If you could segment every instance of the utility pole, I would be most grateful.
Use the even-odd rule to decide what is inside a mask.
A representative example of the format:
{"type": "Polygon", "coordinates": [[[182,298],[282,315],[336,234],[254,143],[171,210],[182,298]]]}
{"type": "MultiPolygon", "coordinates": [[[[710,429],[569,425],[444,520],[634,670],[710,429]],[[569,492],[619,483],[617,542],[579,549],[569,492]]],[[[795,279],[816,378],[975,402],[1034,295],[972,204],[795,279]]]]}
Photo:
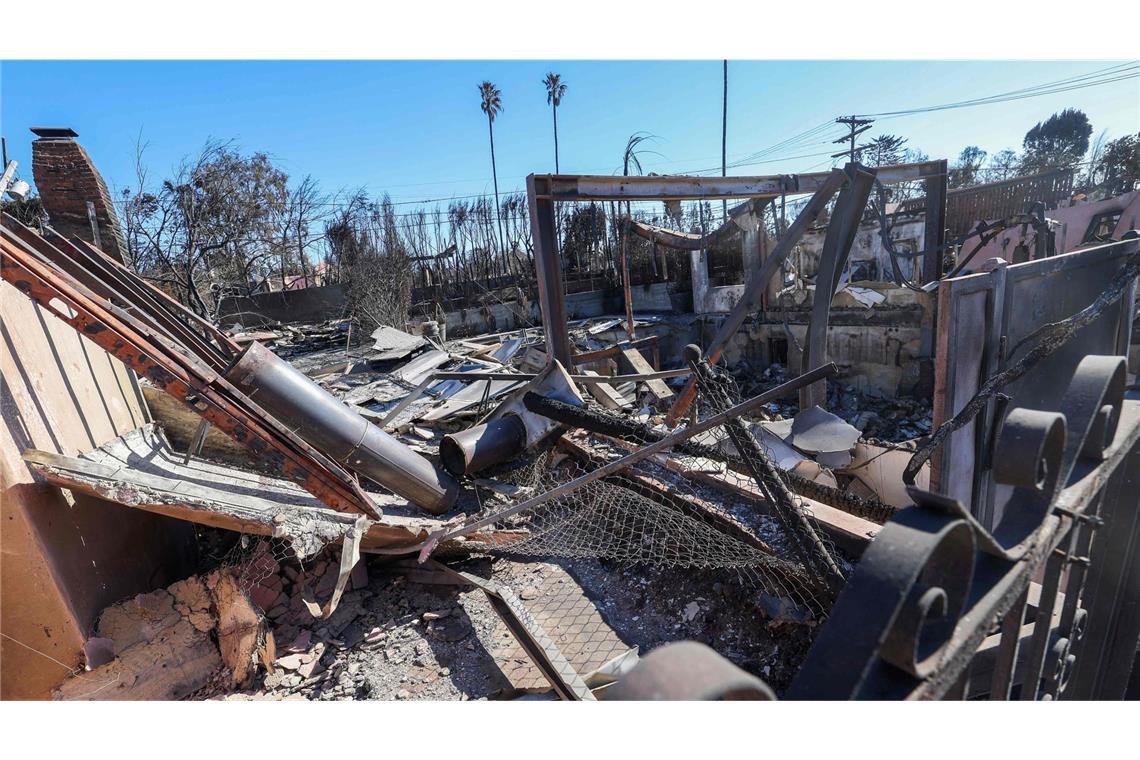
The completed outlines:
{"type": "MultiPolygon", "coordinates": [[[[726,177],[726,150],[727,128],[727,105],[728,83],[728,75],[727,58],[723,62],[723,98],[722,121],[722,177],[726,177]]],[[[722,221],[727,221],[727,201],[722,199],[722,221]]]]}
{"type": "Polygon", "coordinates": [[[833,143],[838,143],[849,142],[849,149],[832,155],[832,159],[847,156],[850,162],[855,162],[856,156],[855,137],[870,129],[874,119],[860,119],[853,115],[849,117],[842,117],[835,119],[835,122],[849,127],[850,132],[847,136],[834,140],[833,143]]]}

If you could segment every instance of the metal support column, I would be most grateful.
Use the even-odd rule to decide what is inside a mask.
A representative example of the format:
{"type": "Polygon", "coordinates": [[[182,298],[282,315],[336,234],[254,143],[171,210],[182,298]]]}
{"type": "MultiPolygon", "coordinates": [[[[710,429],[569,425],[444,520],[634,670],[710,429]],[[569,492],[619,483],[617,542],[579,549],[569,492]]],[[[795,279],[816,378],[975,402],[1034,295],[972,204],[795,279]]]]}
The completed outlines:
{"type": "MultiPolygon", "coordinates": [[[[826,363],[826,345],[830,306],[846,264],[875,180],[875,169],[867,170],[857,164],[848,164],[844,171],[850,181],[840,192],[830,220],[816,276],[811,318],[802,355],[801,374],[826,363]]],[[[821,381],[799,390],[800,409],[808,409],[815,405],[826,409],[827,401],[826,381],[821,381]]]]}
{"type": "Polygon", "coordinates": [[[945,241],[945,228],[948,170],[948,160],[937,161],[940,170],[934,175],[927,177],[924,181],[926,200],[924,231],[924,245],[923,250],[932,252],[923,257],[922,283],[934,282],[941,278],[943,254],[941,247],[945,241]]]}
{"type": "Polygon", "coordinates": [[[560,361],[564,367],[572,367],[572,352],[566,326],[567,322],[560,256],[555,242],[553,201],[546,192],[540,199],[536,191],[535,174],[527,176],[527,186],[539,300],[548,357],[560,361]]]}

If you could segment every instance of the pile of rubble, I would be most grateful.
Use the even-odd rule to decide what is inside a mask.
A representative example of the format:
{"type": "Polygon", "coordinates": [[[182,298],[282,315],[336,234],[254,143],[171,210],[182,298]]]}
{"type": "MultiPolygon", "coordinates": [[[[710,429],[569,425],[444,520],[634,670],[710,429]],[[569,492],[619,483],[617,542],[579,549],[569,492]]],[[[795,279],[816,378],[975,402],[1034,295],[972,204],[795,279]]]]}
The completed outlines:
{"type": "Polygon", "coordinates": [[[192,522],[242,536],[225,559],[170,587],[105,610],[89,643],[88,669],[56,690],[60,698],[146,698],[242,694],[246,697],[486,698],[539,693],[570,699],[597,699],[637,662],[637,653],[682,638],[706,641],[744,668],[782,687],[833,601],[856,557],[894,509],[909,502],[896,477],[903,452],[865,440],[876,428],[851,392],[831,397],[838,416],[815,406],[800,411],[786,403],[799,390],[835,376],[834,364],[791,378],[774,366],[744,391],[696,349],[664,361],[655,317],[636,320],[649,333],[636,341],[614,334],[617,317],[568,324],[574,354],[568,367],[547,355],[545,334],[532,328],[445,342],[430,322],[406,331],[382,325],[366,337],[347,320],[228,333],[200,320],[124,268],[109,268],[95,249],[75,247],[66,261],[57,247],[29,231],[11,248],[16,264],[44,283],[40,298],[57,291],[79,298],[36,257],[104,272],[101,288],[138,292],[138,316],[91,305],[91,318],[107,325],[104,348],[138,364],[136,350],[156,366],[142,376],[155,420],[79,456],[30,449],[23,458],[40,477],[61,487],[192,522]],[[666,412],[684,411],[690,390],[700,399],[686,426],[670,427],[666,412]],[[181,665],[156,681],[152,668],[166,657],[181,665]]]}
{"type": "MultiPolygon", "coordinates": [[[[829,410],[859,430],[863,439],[871,442],[900,443],[913,440],[930,434],[933,424],[933,409],[929,400],[915,397],[890,397],[861,391],[853,386],[829,380],[827,397],[829,410]]],[[[774,363],[755,375],[746,362],[733,368],[733,373],[744,390],[745,395],[753,395],[786,382],[790,378],[787,367],[779,363],[774,363]]],[[[791,419],[800,411],[798,402],[791,400],[770,403],[767,410],[777,418],[791,419]]]]}

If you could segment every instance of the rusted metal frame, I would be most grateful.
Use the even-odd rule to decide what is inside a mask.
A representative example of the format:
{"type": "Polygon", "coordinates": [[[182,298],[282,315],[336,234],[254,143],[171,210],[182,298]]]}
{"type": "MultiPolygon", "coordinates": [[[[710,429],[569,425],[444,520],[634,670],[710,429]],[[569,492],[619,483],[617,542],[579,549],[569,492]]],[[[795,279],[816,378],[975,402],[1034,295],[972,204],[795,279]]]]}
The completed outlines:
{"type": "Polygon", "coordinates": [[[572,349],[566,327],[567,322],[560,256],[555,239],[553,201],[548,198],[539,198],[536,189],[536,179],[534,174],[527,177],[528,196],[539,300],[548,357],[559,360],[565,368],[573,366],[572,349]]]}
{"type": "MultiPolygon", "coordinates": [[[[557,359],[567,367],[572,366],[572,352],[566,328],[565,294],[562,281],[560,256],[555,243],[553,201],[698,199],[705,198],[773,198],[790,193],[819,193],[835,183],[834,170],[830,173],[760,177],[713,178],[693,177],[619,177],[555,175],[528,175],[527,185],[539,296],[548,356],[557,359]]],[[[920,179],[938,171],[937,161],[879,168],[879,177],[884,184],[920,179]]],[[[694,388],[690,385],[678,398],[669,415],[669,424],[674,425],[691,403],[694,388]]],[[[780,264],[791,248],[781,241],[770,259],[780,264]]],[[[631,297],[626,294],[627,329],[633,334],[631,297]]],[[[760,295],[751,296],[751,281],[744,301],[751,301],[760,295]]],[[[776,268],[765,262],[768,273],[763,286],[776,268]]],[[[707,353],[713,363],[716,359],[711,348],[707,353]]],[[[826,194],[829,199],[837,187],[826,194]]]]}
{"type": "MultiPolygon", "coordinates": [[[[549,175],[532,175],[533,183],[528,180],[528,193],[532,188],[539,198],[559,201],[680,200],[751,198],[776,198],[786,194],[804,194],[816,192],[828,184],[830,172],[816,172],[807,174],[727,177],[663,176],[549,175]]],[[[919,180],[939,174],[942,170],[939,160],[879,167],[879,180],[885,184],[919,180]]]]}
{"type": "Polygon", "coordinates": [[[147,299],[156,313],[160,313],[182,329],[202,340],[216,352],[228,359],[240,352],[241,347],[215,325],[194,312],[133,270],[103,253],[80,238],[73,238],[67,242],[77,250],[86,251],[90,260],[101,263],[134,293],[147,299]]]}
{"type": "MultiPolygon", "coordinates": [[[[728,342],[743,324],[747,316],[758,304],[767,287],[769,281],[775,274],[809,227],[822,212],[831,198],[847,181],[847,176],[843,171],[836,169],[831,172],[782,237],[775,248],[756,273],[751,276],[742,296],[720,327],[705,351],[709,365],[718,363],[728,342]]],[[[666,417],[666,424],[673,427],[685,415],[695,395],[695,378],[691,377],[675,400],[666,417]]]]}
{"type": "Polygon", "coordinates": [[[129,282],[138,290],[147,292],[156,304],[167,307],[163,311],[168,312],[192,327],[196,326],[204,336],[211,337],[224,355],[235,355],[240,352],[241,347],[215,325],[193,311],[124,264],[95,247],[87,241],[77,237],[65,240],[61,235],[57,237],[76,249],[87,252],[89,259],[100,262],[111,271],[117,273],[116,281],[129,282]]]}
{"type": "Polygon", "coordinates": [[[347,472],[309,446],[239,393],[208,367],[181,353],[161,336],[152,335],[145,325],[133,324],[129,315],[108,311],[98,299],[72,277],[6,243],[0,271],[5,280],[165,392],[186,404],[191,410],[247,448],[259,460],[278,467],[284,477],[293,480],[334,509],[380,516],[374,505],[347,472]],[[57,299],[75,314],[70,316],[51,305],[57,299]]]}
{"type": "Polygon", "coordinates": [[[50,241],[18,223],[4,225],[3,234],[9,236],[11,244],[20,245],[66,272],[99,297],[122,308],[133,312],[140,319],[184,344],[189,351],[210,363],[215,370],[221,370],[229,360],[219,350],[160,309],[155,309],[153,303],[149,303],[145,293],[132,292],[130,284],[119,279],[96,259],[60,237],[50,241]],[[58,242],[70,248],[70,255],[54,243],[58,242]]]}
{"type": "MultiPolygon", "coordinates": [[[[70,307],[81,306],[86,319],[95,326],[85,325],[84,334],[90,338],[113,326],[120,335],[128,336],[133,346],[145,346],[147,354],[152,357],[164,356],[184,371],[185,378],[193,375],[210,384],[218,377],[217,371],[161,333],[96,292],[64,270],[58,267],[37,250],[26,247],[20,240],[2,239],[0,245],[12,266],[32,277],[44,288],[70,307]]],[[[37,301],[67,322],[70,317],[52,305],[50,297],[44,301],[37,301]]]]}
{"type": "MultiPolygon", "coordinates": [[[[844,270],[868,200],[875,183],[876,171],[851,163],[844,168],[848,181],[840,192],[830,218],[815,283],[811,316],[801,358],[801,372],[822,365],[827,359],[827,333],[831,303],[844,270]]],[[[801,389],[799,396],[800,409],[809,409],[814,406],[827,407],[827,384],[821,382],[801,389]]]]}

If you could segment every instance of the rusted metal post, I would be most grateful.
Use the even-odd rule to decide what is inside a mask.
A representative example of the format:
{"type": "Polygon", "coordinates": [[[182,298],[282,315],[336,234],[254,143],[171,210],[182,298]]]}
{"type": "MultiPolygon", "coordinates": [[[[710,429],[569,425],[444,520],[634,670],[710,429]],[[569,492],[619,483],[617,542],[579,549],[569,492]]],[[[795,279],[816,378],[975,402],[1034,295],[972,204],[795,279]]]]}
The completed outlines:
{"type": "Polygon", "coordinates": [[[938,166],[937,172],[923,181],[926,197],[926,206],[924,228],[924,250],[929,252],[923,259],[922,283],[934,282],[941,278],[943,254],[941,247],[945,241],[947,186],[948,180],[948,160],[941,160],[936,162],[938,166]]]}
{"type": "MultiPolygon", "coordinates": [[[[801,373],[823,364],[826,360],[827,350],[826,345],[830,306],[845,266],[875,179],[875,172],[853,163],[845,167],[849,182],[840,193],[828,226],[815,283],[811,318],[801,359],[801,373]]],[[[822,381],[801,389],[799,395],[800,409],[809,409],[813,406],[827,408],[827,384],[822,381]]]]}
{"type": "MultiPolygon", "coordinates": [[[[948,161],[942,160],[936,162],[937,171],[924,180],[926,203],[924,227],[924,250],[929,252],[922,260],[922,282],[927,283],[939,280],[942,276],[942,264],[945,252],[940,248],[944,245],[947,223],[947,199],[948,161]]],[[[920,335],[919,383],[916,392],[925,395],[932,395],[934,390],[934,369],[935,337],[937,333],[937,310],[932,306],[924,310],[920,335]]]]}
{"type": "Polygon", "coordinates": [[[629,256],[627,242],[627,231],[625,222],[619,222],[621,228],[620,237],[620,259],[622,271],[623,300],[626,319],[626,330],[629,338],[633,339],[635,335],[633,316],[633,308],[630,279],[629,256]]]}
{"type": "Polygon", "coordinates": [[[566,367],[573,367],[571,347],[566,327],[567,321],[560,257],[554,237],[554,211],[548,185],[548,178],[539,179],[533,173],[527,177],[527,186],[540,308],[548,357],[556,359],[566,367]]]}

